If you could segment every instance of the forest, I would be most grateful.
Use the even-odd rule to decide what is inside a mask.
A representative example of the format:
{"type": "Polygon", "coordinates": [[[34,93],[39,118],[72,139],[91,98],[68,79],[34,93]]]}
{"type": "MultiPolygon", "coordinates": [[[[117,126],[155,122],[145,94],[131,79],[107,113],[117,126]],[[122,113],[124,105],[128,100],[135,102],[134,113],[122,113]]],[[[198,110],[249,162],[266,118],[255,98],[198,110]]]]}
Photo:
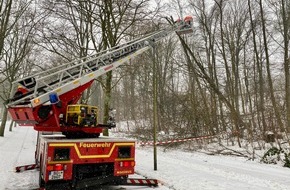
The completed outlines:
{"type": "MultiPolygon", "coordinates": [[[[289,142],[290,126],[290,60],[289,56],[290,24],[290,0],[170,0],[166,1],[156,0],[103,0],[99,1],[67,0],[0,0],[0,77],[1,121],[0,136],[4,136],[6,121],[10,119],[5,105],[10,96],[13,81],[40,71],[55,67],[79,58],[83,58],[153,32],[166,28],[179,18],[189,15],[193,16],[193,32],[188,35],[173,34],[156,44],[153,51],[148,51],[124,64],[115,70],[95,79],[94,85],[82,95],[81,103],[95,105],[100,108],[101,119],[106,119],[111,108],[117,109],[117,121],[136,124],[133,133],[147,140],[152,140],[152,125],[157,124],[157,132],[168,135],[176,139],[212,135],[225,139],[241,147],[243,142],[250,145],[257,141],[259,148],[263,148],[266,142],[289,142]],[[158,110],[155,115],[152,114],[154,109],[158,110]]],[[[12,131],[13,124],[9,127],[12,131]]]]}

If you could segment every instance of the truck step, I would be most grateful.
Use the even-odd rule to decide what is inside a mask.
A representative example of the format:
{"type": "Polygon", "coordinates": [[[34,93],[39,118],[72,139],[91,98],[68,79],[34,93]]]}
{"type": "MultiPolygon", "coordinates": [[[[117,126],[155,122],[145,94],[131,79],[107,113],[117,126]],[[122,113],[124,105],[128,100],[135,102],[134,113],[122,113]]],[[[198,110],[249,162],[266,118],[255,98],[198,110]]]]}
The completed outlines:
{"type": "Polygon", "coordinates": [[[29,164],[31,165],[27,165],[19,166],[15,167],[16,172],[21,172],[29,170],[31,170],[39,168],[40,167],[36,164],[29,164]]]}

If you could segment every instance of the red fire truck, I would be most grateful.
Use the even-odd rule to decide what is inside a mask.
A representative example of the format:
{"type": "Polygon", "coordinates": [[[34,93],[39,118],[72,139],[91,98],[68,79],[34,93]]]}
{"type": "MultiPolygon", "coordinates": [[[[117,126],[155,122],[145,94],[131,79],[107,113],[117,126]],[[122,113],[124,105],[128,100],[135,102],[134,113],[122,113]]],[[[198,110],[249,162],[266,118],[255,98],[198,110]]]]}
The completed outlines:
{"type": "Polygon", "coordinates": [[[58,136],[52,135],[42,135],[39,139],[39,145],[37,146],[36,157],[36,162],[40,168],[39,179],[40,187],[50,188],[55,189],[56,184],[58,188],[63,187],[68,187],[79,189],[93,185],[94,186],[100,184],[127,184],[128,175],[134,174],[135,158],[135,142],[130,140],[115,138],[100,137],[100,138],[68,139],[66,137],[59,135],[58,136]]]}
{"type": "Polygon", "coordinates": [[[17,122],[20,126],[33,126],[35,130],[39,131],[39,135],[36,152],[36,164],[15,168],[19,171],[23,168],[32,168],[39,167],[40,172],[39,179],[40,187],[48,189],[63,189],[68,188],[78,189],[89,186],[94,186],[100,184],[153,185],[157,185],[157,180],[153,180],[127,179],[129,175],[134,173],[135,159],[135,145],[134,141],[122,139],[99,137],[104,128],[111,128],[116,126],[113,112],[104,124],[98,123],[98,111],[97,107],[93,106],[77,104],[83,92],[90,87],[94,79],[114,69],[147,50],[151,48],[154,43],[156,43],[173,32],[181,35],[193,32],[191,22],[181,22],[186,24],[183,28],[180,25],[149,34],[143,37],[111,49],[47,70],[13,82],[13,86],[7,105],[10,114],[13,120],[17,122]],[[43,132],[57,132],[61,135],[44,135],[43,132]],[[25,90],[21,88],[17,88],[20,84],[25,90]]]}

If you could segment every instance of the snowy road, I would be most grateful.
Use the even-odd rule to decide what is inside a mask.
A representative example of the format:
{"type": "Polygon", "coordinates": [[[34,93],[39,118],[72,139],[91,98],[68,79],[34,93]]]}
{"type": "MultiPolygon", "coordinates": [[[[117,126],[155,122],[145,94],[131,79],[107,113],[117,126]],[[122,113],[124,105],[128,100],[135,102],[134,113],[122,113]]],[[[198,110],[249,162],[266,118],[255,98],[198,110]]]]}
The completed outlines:
{"type": "MultiPolygon", "coordinates": [[[[263,190],[267,189],[280,190],[285,190],[290,189],[290,169],[286,168],[282,168],[279,166],[260,164],[256,162],[248,161],[243,158],[216,156],[209,156],[202,154],[194,153],[186,153],[178,151],[172,151],[168,152],[159,152],[158,161],[158,172],[150,172],[146,173],[140,172],[141,174],[156,178],[164,182],[165,186],[178,190],[197,189],[203,190],[212,189],[218,190],[233,189],[245,190],[248,189],[263,190]]],[[[146,149],[139,149],[137,153],[137,165],[137,171],[145,171],[153,165],[150,161],[152,158],[151,152],[146,149]]]]}
{"type": "MultiPolygon", "coordinates": [[[[136,154],[136,172],[143,176],[159,179],[162,183],[159,187],[154,189],[163,190],[226,190],[230,189],[243,190],[249,189],[260,190],[290,190],[290,169],[279,166],[262,164],[253,161],[249,161],[244,158],[219,156],[210,156],[199,153],[193,153],[178,151],[179,150],[163,152],[161,148],[158,151],[158,170],[153,172],[153,156],[151,147],[137,147],[136,154]]],[[[32,128],[15,128],[13,133],[7,132],[5,137],[0,139],[0,190],[25,190],[37,188],[38,171],[29,171],[21,173],[15,173],[13,170],[15,166],[33,163],[36,135],[32,128]]],[[[96,190],[114,190],[127,189],[134,190],[152,189],[147,187],[101,187],[96,190]]]]}

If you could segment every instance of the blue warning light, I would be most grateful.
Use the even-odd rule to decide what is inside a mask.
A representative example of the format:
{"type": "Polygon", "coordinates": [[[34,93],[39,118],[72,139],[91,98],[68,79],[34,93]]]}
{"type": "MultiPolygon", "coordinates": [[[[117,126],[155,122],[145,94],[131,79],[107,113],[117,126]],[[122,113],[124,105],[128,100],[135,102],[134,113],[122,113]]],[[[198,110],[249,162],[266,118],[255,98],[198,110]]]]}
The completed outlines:
{"type": "Polygon", "coordinates": [[[58,93],[52,93],[50,94],[49,95],[49,99],[52,104],[55,104],[59,102],[59,98],[57,94],[58,93]]]}

